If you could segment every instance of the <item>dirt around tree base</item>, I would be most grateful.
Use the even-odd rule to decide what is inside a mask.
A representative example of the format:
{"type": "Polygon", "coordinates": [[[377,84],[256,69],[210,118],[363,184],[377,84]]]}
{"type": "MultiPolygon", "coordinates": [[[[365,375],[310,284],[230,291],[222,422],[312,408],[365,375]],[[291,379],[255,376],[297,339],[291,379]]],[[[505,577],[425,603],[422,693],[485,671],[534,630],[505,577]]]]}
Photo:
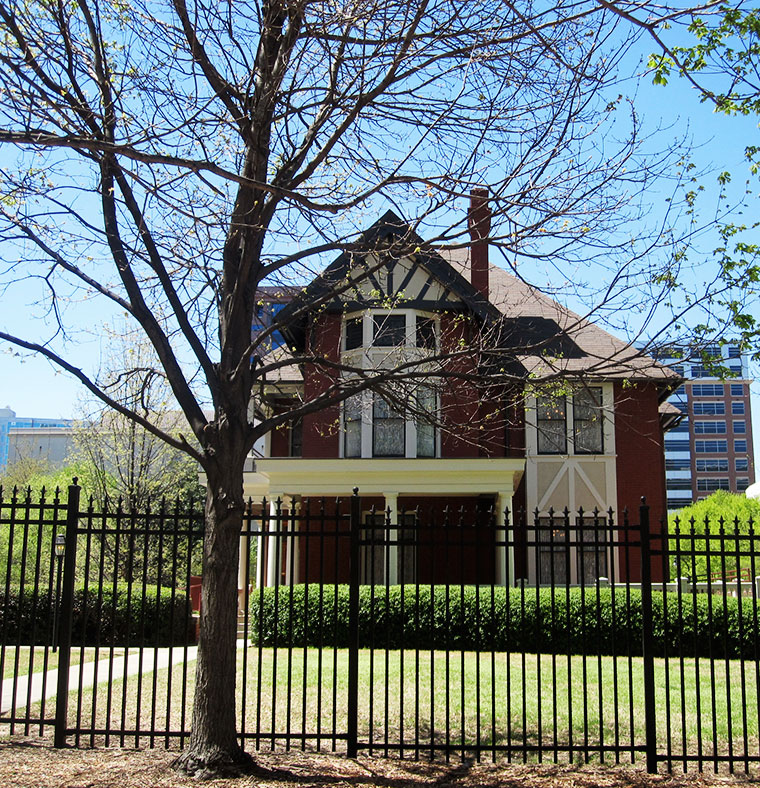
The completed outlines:
{"type": "MultiPolygon", "coordinates": [[[[683,773],[649,775],[642,770],[627,766],[516,765],[483,763],[433,763],[422,761],[360,757],[354,760],[332,755],[292,752],[288,753],[257,753],[254,773],[236,778],[212,779],[202,784],[218,788],[304,788],[308,787],[363,788],[373,786],[388,788],[654,788],[698,788],[705,786],[748,785],[750,779],[742,776],[683,773]]],[[[178,753],[164,750],[94,749],[53,749],[51,741],[45,740],[7,740],[0,742],[0,785],[4,788],[169,788],[198,788],[198,780],[177,773],[170,768],[178,753]]]]}
{"type": "Polygon", "coordinates": [[[209,751],[200,756],[187,749],[180,753],[171,763],[171,768],[181,775],[198,780],[209,780],[219,778],[238,778],[256,773],[257,768],[253,758],[250,753],[239,750],[233,757],[229,753],[216,750],[209,751]]]}

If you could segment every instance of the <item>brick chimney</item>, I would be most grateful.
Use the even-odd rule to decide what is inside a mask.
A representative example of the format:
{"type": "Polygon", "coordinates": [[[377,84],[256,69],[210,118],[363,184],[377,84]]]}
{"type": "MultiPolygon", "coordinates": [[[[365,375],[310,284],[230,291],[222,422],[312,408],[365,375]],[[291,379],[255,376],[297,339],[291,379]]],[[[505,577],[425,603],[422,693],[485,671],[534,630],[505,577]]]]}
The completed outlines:
{"type": "Polygon", "coordinates": [[[488,200],[488,190],[484,188],[473,188],[470,195],[470,205],[468,213],[468,227],[471,238],[470,256],[471,270],[471,283],[488,301],[489,295],[489,281],[488,240],[491,224],[491,213],[488,200]]]}

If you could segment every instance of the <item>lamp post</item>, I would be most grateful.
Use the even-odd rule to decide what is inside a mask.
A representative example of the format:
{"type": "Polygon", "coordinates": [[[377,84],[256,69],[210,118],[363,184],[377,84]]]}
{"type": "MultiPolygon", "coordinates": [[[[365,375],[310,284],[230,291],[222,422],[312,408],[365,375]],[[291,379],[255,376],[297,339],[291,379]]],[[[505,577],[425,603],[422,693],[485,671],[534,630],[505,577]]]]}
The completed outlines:
{"type": "Polygon", "coordinates": [[[61,533],[56,535],[54,542],[54,550],[57,564],[56,579],[56,586],[55,603],[53,611],[53,644],[52,651],[56,653],[58,644],[58,611],[60,602],[62,575],[62,565],[65,552],[65,535],[61,533]]]}

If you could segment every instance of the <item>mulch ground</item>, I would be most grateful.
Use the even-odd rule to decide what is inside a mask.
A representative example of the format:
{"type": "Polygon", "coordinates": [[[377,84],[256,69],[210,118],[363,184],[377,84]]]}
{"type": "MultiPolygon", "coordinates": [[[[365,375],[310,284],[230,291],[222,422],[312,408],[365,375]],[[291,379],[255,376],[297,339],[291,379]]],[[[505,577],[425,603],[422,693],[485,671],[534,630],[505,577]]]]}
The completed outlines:
{"type": "MultiPolygon", "coordinates": [[[[311,786],[334,786],[338,788],[361,788],[372,786],[387,788],[558,788],[699,788],[709,786],[747,785],[752,781],[743,775],[649,774],[637,768],[604,766],[495,765],[488,763],[439,763],[363,757],[348,760],[345,756],[299,753],[262,753],[256,756],[257,774],[235,779],[208,780],[205,784],[217,788],[297,788],[311,786]]],[[[176,753],[161,750],[98,749],[94,750],[54,749],[48,740],[5,740],[0,743],[0,786],[6,788],[185,788],[198,785],[198,781],[173,773],[171,765],[176,753]]]]}

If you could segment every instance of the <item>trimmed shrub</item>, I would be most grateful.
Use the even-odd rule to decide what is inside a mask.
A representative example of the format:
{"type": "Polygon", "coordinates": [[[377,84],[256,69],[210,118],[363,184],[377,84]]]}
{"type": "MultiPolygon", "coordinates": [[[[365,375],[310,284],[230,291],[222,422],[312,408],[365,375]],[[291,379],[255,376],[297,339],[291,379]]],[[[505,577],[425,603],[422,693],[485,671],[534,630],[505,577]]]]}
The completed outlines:
{"type": "MultiPolygon", "coordinates": [[[[113,645],[118,646],[144,644],[149,646],[187,645],[195,642],[195,627],[186,592],[153,585],[132,585],[131,594],[126,584],[102,586],[94,585],[79,587],[74,592],[72,626],[72,646],[113,645]]],[[[52,642],[53,622],[53,596],[45,589],[40,589],[37,595],[27,588],[22,592],[11,589],[7,599],[0,592],[0,601],[5,601],[6,605],[0,605],[0,639],[8,644],[41,645],[52,642]]]]}
{"type": "MultiPolygon", "coordinates": [[[[361,586],[359,592],[359,644],[361,648],[486,650],[617,655],[640,655],[642,651],[642,610],[640,590],[600,588],[511,589],[467,586],[361,586]]],[[[667,594],[654,591],[653,596],[653,634],[656,655],[757,657],[760,646],[755,640],[760,613],[751,599],[667,594]]],[[[280,647],[327,646],[348,647],[349,586],[309,584],[255,590],[250,599],[251,640],[255,644],[280,647]]]]}

